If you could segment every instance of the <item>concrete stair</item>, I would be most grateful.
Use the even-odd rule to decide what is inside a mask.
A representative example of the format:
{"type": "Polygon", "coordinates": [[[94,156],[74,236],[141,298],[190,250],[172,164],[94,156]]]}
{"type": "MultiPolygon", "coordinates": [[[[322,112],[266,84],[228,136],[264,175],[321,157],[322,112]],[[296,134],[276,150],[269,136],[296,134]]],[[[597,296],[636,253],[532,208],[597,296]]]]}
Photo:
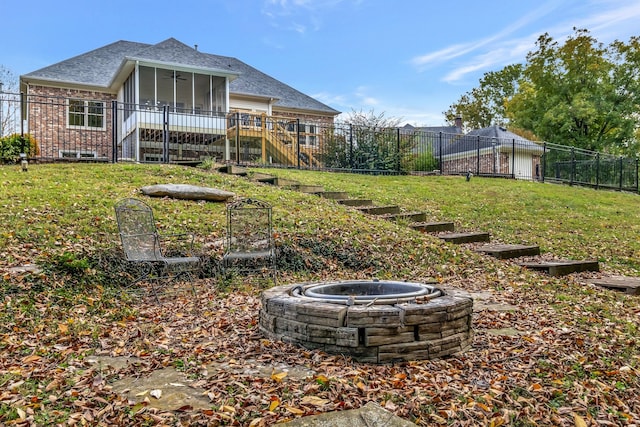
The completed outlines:
{"type": "Polygon", "coordinates": [[[530,269],[544,272],[552,276],[562,276],[576,272],[593,271],[599,271],[599,263],[595,260],[555,260],[553,261],[527,262],[518,264],[521,266],[530,269]]]}
{"type": "Polygon", "coordinates": [[[495,244],[491,245],[485,245],[475,249],[475,251],[487,255],[500,259],[507,259],[516,258],[524,256],[535,256],[540,254],[539,246],[535,245],[502,244],[495,244]]]}
{"type": "Polygon", "coordinates": [[[401,213],[384,214],[377,216],[380,218],[392,221],[402,221],[415,222],[426,221],[426,213],[422,212],[399,212],[401,213]]]}
{"type": "Polygon", "coordinates": [[[455,244],[459,244],[481,242],[486,242],[490,241],[490,236],[488,232],[464,232],[460,233],[453,233],[441,234],[437,237],[446,242],[455,244]]]}
{"type": "Polygon", "coordinates": [[[408,226],[413,229],[418,231],[430,233],[439,232],[450,231],[454,231],[455,227],[453,222],[414,222],[408,226]]]}
{"type": "Polygon", "coordinates": [[[630,295],[640,295],[640,277],[612,276],[606,277],[586,280],[588,283],[608,289],[620,291],[630,295]]]}
{"type": "Polygon", "coordinates": [[[337,200],[341,200],[348,199],[349,195],[345,192],[329,191],[320,191],[322,192],[312,193],[327,199],[337,200]]]}
{"type": "Polygon", "coordinates": [[[338,203],[347,206],[354,207],[371,206],[373,205],[373,201],[369,199],[340,199],[335,201],[338,203]]]}
{"type": "Polygon", "coordinates": [[[360,206],[355,208],[364,214],[373,215],[399,214],[401,211],[399,206],[395,205],[391,205],[387,206],[360,206]]]}

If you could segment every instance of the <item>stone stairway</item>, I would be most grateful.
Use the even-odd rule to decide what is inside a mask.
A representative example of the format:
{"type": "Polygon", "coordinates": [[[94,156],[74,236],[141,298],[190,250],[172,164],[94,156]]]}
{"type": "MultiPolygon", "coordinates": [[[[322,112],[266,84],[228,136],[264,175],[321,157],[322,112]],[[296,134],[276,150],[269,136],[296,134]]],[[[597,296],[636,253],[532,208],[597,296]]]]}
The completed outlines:
{"type": "MultiPolygon", "coordinates": [[[[302,184],[296,181],[284,179],[265,174],[253,174],[252,179],[258,182],[265,183],[288,189],[316,195],[353,208],[364,214],[387,220],[399,222],[406,222],[409,228],[418,231],[433,234],[443,241],[453,244],[461,244],[490,242],[490,234],[486,232],[475,231],[469,232],[456,232],[454,222],[444,221],[428,222],[426,213],[405,211],[399,205],[377,206],[369,199],[351,199],[348,193],[340,191],[326,191],[322,186],[302,184]]],[[[591,260],[555,260],[551,261],[531,261],[518,263],[524,268],[540,271],[552,276],[560,276],[576,272],[591,271],[599,271],[599,262],[591,260]]],[[[472,249],[476,252],[502,260],[519,258],[528,256],[533,257],[540,255],[540,248],[536,245],[506,244],[492,244],[488,243],[472,249]]],[[[248,176],[248,169],[232,165],[225,165],[217,171],[243,176],[248,176]]],[[[612,289],[621,288],[630,294],[640,288],[640,282],[625,286],[620,281],[608,286],[612,289]]]]}

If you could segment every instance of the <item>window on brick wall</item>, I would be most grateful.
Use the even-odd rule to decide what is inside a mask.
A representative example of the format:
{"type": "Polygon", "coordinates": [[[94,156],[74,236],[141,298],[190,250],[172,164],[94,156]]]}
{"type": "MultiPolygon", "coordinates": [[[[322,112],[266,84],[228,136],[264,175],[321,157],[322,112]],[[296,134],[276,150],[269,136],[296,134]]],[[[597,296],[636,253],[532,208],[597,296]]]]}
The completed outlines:
{"type": "Polygon", "coordinates": [[[68,100],[68,126],[74,128],[105,129],[105,113],[104,102],[73,99],[68,100]]]}

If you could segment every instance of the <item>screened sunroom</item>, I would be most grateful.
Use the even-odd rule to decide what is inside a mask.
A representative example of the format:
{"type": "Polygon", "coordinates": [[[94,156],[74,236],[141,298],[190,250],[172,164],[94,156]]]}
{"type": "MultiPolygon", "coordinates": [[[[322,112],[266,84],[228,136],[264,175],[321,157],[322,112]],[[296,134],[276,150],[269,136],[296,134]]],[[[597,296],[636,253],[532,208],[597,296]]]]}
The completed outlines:
{"type": "Polygon", "coordinates": [[[184,159],[196,161],[206,157],[211,157],[223,152],[226,135],[226,115],[229,103],[229,82],[235,78],[238,74],[210,69],[197,69],[156,64],[136,62],[134,68],[123,84],[120,98],[122,102],[121,113],[122,117],[121,140],[123,157],[136,161],[149,162],[184,159]]]}

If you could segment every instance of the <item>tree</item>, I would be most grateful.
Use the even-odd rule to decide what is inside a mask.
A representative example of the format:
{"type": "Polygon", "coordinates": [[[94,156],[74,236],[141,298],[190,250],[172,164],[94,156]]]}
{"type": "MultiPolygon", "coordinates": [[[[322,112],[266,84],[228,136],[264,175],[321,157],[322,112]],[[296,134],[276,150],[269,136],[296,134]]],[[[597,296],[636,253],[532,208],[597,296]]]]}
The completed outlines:
{"type": "Polygon", "coordinates": [[[520,80],[518,91],[507,103],[507,115],[514,126],[531,131],[544,140],[591,150],[622,152],[632,139],[636,121],[633,98],[627,95],[634,86],[631,81],[632,68],[625,60],[626,56],[632,57],[634,53],[627,45],[618,43],[605,47],[583,29],[574,29],[575,33],[561,45],[546,34],[539,37],[536,50],[527,54],[527,62],[520,80]]]}
{"type": "Polygon", "coordinates": [[[348,136],[334,132],[330,135],[325,136],[325,143],[322,158],[326,167],[379,171],[400,171],[405,169],[411,162],[407,160],[412,156],[412,151],[414,138],[411,136],[401,135],[398,127],[401,120],[396,118],[387,118],[384,113],[376,113],[372,110],[366,113],[354,110],[348,116],[347,121],[350,126],[350,131],[348,136]]]}
{"type": "Polygon", "coordinates": [[[632,37],[628,43],[617,41],[605,46],[598,42],[586,29],[574,29],[574,33],[563,43],[559,43],[546,33],[540,36],[536,43],[536,49],[528,53],[525,64],[510,65],[499,71],[486,73],[479,82],[479,86],[466,93],[443,114],[451,124],[458,115],[462,117],[465,128],[480,128],[492,125],[506,125],[520,135],[534,135],[539,139],[566,145],[624,155],[637,154],[639,146],[640,84],[640,37],[632,37]]]}
{"type": "Polygon", "coordinates": [[[461,117],[464,129],[478,129],[488,127],[492,125],[505,125],[508,120],[506,113],[506,102],[516,93],[518,86],[518,81],[521,76],[523,68],[522,64],[511,64],[501,70],[488,72],[480,79],[479,86],[466,93],[455,103],[450,106],[448,110],[443,113],[448,123],[455,124],[456,117],[461,117]]]}
{"type": "Polygon", "coordinates": [[[19,113],[19,101],[16,96],[18,89],[18,79],[10,70],[2,65],[0,65],[0,137],[19,131],[19,113]]]}

